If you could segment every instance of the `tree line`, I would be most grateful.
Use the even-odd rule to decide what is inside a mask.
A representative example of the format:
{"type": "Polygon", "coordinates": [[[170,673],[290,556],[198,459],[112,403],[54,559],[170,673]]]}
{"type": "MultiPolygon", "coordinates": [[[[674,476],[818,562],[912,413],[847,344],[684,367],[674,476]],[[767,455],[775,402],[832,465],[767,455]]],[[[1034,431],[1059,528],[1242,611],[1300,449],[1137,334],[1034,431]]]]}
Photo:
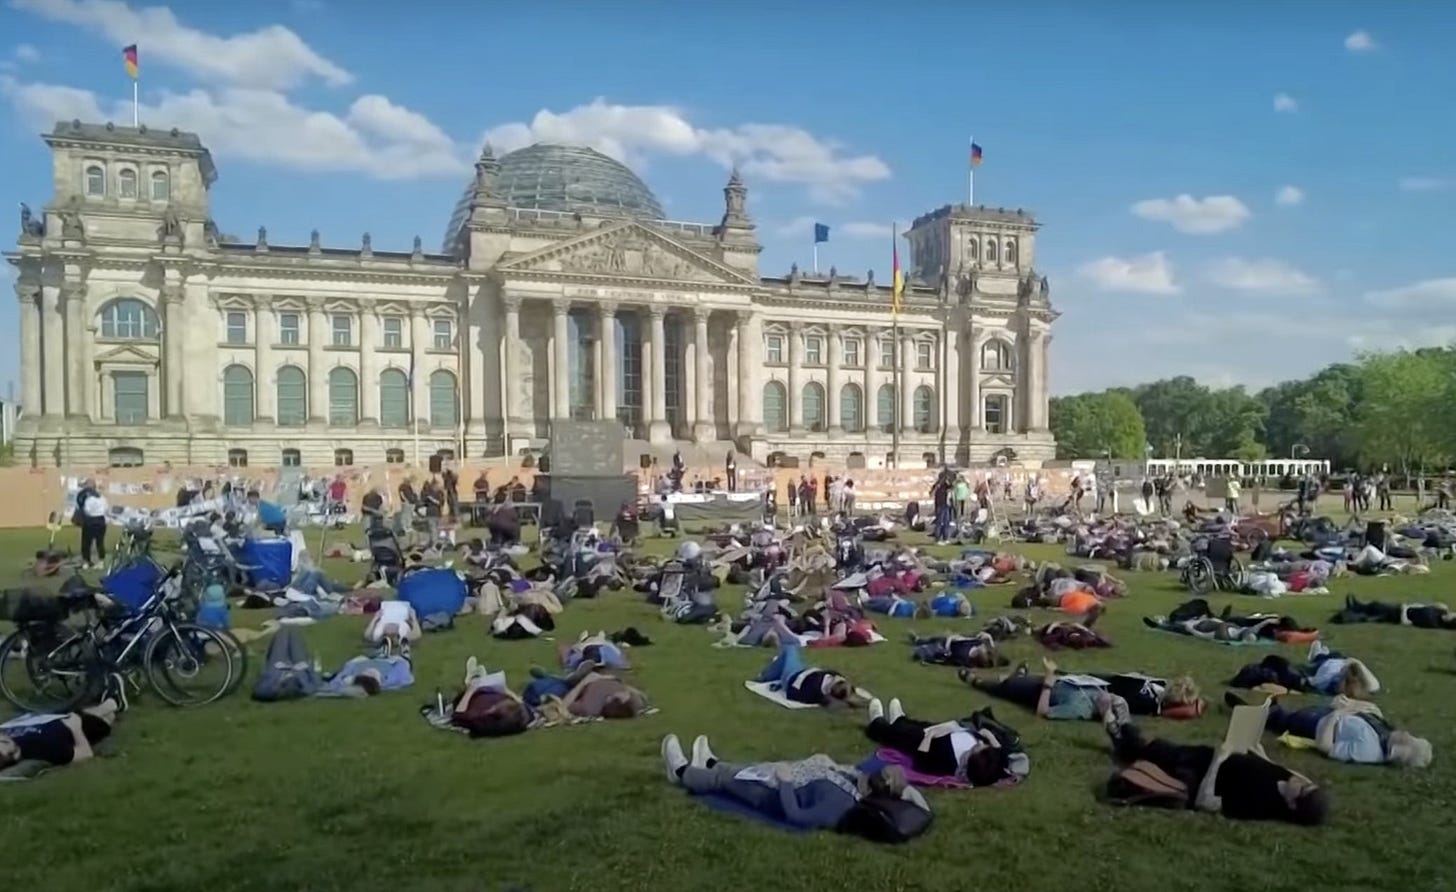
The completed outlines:
{"type": "Polygon", "coordinates": [[[1186,375],[1135,386],[1054,398],[1050,402],[1050,427],[1058,442],[1058,458],[1073,459],[1165,457],[1235,458],[1246,462],[1272,458],[1328,459],[1335,470],[1388,468],[1392,472],[1410,474],[1449,468],[1456,459],[1456,348],[1425,349],[1364,354],[1352,362],[1331,364],[1305,379],[1284,382],[1253,393],[1240,386],[1220,389],[1207,387],[1186,375]]]}

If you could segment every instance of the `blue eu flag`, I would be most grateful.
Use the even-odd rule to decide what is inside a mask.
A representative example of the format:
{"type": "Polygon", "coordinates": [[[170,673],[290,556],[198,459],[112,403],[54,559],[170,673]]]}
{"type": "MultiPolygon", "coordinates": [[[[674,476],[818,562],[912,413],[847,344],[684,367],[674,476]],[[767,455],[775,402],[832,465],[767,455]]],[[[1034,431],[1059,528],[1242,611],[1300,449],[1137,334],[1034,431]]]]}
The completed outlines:
{"type": "Polygon", "coordinates": [[[825,243],[829,240],[830,226],[820,223],[814,223],[814,244],[825,243]]]}

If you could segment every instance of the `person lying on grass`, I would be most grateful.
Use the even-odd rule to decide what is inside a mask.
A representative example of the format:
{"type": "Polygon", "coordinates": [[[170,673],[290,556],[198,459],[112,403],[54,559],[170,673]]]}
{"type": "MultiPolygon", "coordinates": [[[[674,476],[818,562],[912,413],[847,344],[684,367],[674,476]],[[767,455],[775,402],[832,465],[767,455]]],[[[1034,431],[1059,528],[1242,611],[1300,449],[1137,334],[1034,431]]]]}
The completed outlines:
{"type": "Polygon", "coordinates": [[[407,657],[410,643],[419,639],[423,634],[417,614],[409,602],[397,600],[382,601],[366,629],[364,636],[367,642],[378,644],[386,655],[398,652],[407,657]]]}
{"type": "Polygon", "coordinates": [[[972,668],[987,668],[1008,665],[1008,659],[998,653],[996,640],[990,632],[983,631],[971,636],[953,634],[921,637],[912,632],[909,637],[913,650],[913,659],[917,662],[972,668]]]}
{"type": "Polygon", "coordinates": [[[1394,604],[1379,601],[1361,602],[1350,595],[1346,599],[1345,607],[1331,619],[1336,623],[1380,622],[1427,629],[1456,629],[1456,613],[1444,604],[1439,603],[1427,604],[1416,603],[1394,604]]]}
{"type": "Polygon", "coordinates": [[[597,665],[587,660],[566,677],[551,676],[538,666],[531,669],[532,680],[525,689],[523,699],[527,705],[544,712],[555,712],[559,718],[587,718],[620,719],[632,718],[648,713],[652,708],[644,693],[613,676],[597,672],[597,665]]]}
{"type": "Polygon", "coordinates": [[[408,656],[400,654],[392,655],[358,656],[347,661],[339,671],[326,681],[324,687],[314,695],[329,698],[359,698],[375,696],[381,692],[403,689],[413,684],[412,664],[408,656]]]}
{"type": "Polygon", "coordinates": [[[584,631],[575,643],[561,645],[558,651],[562,665],[568,672],[574,671],[583,663],[588,661],[600,667],[616,670],[626,670],[631,668],[621,646],[611,641],[605,632],[600,631],[594,636],[584,631]]]}
{"type": "Polygon", "coordinates": [[[38,771],[51,767],[60,767],[87,760],[94,756],[93,747],[109,737],[118,713],[118,705],[114,700],[108,699],[93,707],[62,715],[31,715],[12,720],[0,729],[0,771],[28,762],[37,763],[38,771]]]}
{"type": "MultiPolygon", "coordinates": [[[[1123,767],[1147,762],[1182,786],[1184,807],[1241,820],[1279,820],[1313,827],[1325,823],[1329,808],[1328,796],[1313,781],[1270,760],[1261,748],[1251,752],[1236,752],[1225,744],[1218,748],[1145,738],[1134,724],[1114,717],[1105,723],[1111,741],[1114,760],[1123,767]]],[[[1113,795],[1116,774],[1107,791],[1113,795]]]]}
{"type": "Polygon", "coordinates": [[[836,829],[844,825],[861,802],[868,798],[905,799],[928,812],[929,806],[916,790],[906,784],[903,770],[891,765],[867,775],[820,754],[796,761],[750,763],[730,763],[718,760],[705,736],[699,736],[693,743],[691,760],[685,755],[677,735],[667,735],[661,745],[663,763],[669,781],[695,794],[716,794],[726,796],[773,819],[808,829],[836,829]]]}
{"type": "Polygon", "coordinates": [[[1043,657],[1044,675],[1030,675],[1024,662],[1011,672],[994,681],[974,676],[964,668],[958,674],[961,680],[975,689],[994,697],[1012,702],[1034,710],[1038,717],[1055,720],[1082,720],[1105,719],[1112,714],[1127,715],[1129,708],[1128,702],[1110,692],[1106,682],[1089,676],[1058,675],[1056,662],[1043,657]]]}
{"type": "Polygon", "coordinates": [[[1304,629],[1292,617],[1273,615],[1257,615],[1249,617],[1204,617],[1189,619],[1177,619],[1161,616],[1143,617],[1143,623],[1150,628],[1208,640],[1253,643],[1261,639],[1282,640],[1288,638],[1315,634],[1314,630],[1304,629]]]}
{"type": "Polygon", "coordinates": [[[1320,640],[1311,643],[1307,665],[1295,667],[1283,656],[1272,654],[1257,663],[1251,663],[1241,668],[1230,683],[1232,687],[1252,689],[1264,684],[1278,685],[1292,692],[1312,692],[1330,695],[1343,695],[1355,700],[1366,700],[1380,689],[1379,681],[1363,662],[1331,650],[1320,640]]]}
{"type": "Polygon", "coordinates": [[[755,681],[769,683],[790,701],[820,706],[832,709],[840,709],[862,705],[862,701],[856,693],[854,687],[846,677],[836,672],[804,666],[801,646],[792,637],[782,637],[779,652],[757,677],[755,681]]]}
{"type": "Polygon", "coordinates": [[[464,686],[451,708],[449,723],[455,727],[464,730],[472,737],[501,737],[523,733],[537,721],[538,716],[525,702],[522,697],[511,690],[507,685],[504,672],[491,672],[479,664],[473,655],[467,660],[464,686]]]}
{"type": "Polygon", "coordinates": [[[887,708],[877,699],[871,699],[868,708],[869,721],[865,729],[866,736],[877,744],[907,757],[916,773],[939,778],[953,778],[974,787],[991,786],[1013,775],[1012,759],[1020,754],[1022,766],[1026,764],[1016,733],[996,722],[989,708],[979,711],[968,720],[933,723],[907,717],[899,700],[892,698],[887,708]]]}
{"type": "MultiPolygon", "coordinates": [[[[1429,741],[1393,727],[1374,704],[1338,695],[1328,704],[1313,705],[1295,710],[1285,710],[1276,700],[1270,707],[1265,727],[1267,731],[1309,741],[1320,753],[1336,761],[1363,764],[1388,764],[1398,767],[1425,768],[1432,762],[1432,747],[1429,741]]],[[[1231,706],[1247,705],[1240,697],[1228,691],[1224,700],[1231,706]]]]}

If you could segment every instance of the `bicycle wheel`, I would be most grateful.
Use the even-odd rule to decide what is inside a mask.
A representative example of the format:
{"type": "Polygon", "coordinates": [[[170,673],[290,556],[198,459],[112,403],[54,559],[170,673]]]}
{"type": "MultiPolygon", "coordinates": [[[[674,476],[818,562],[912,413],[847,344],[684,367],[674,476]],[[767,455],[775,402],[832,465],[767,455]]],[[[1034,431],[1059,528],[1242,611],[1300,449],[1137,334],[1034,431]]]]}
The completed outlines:
{"type": "Polygon", "coordinates": [[[142,659],[149,685],[168,704],[179,707],[198,706],[213,702],[227,694],[233,687],[234,667],[233,647],[215,631],[193,623],[179,623],[169,625],[154,635],[147,645],[142,659]]]}
{"type": "Polygon", "coordinates": [[[228,630],[218,629],[216,633],[228,647],[229,656],[233,665],[233,676],[224,695],[230,695],[246,680],[249,662],[247,647],[228,630]]]}
{"type": "Polygon", "coordinates": [[[94,699],[102,684],[102,677],[82,640],[71,638],[64,626],[48,631],[43,627],[22,627],[0,642],[0,695],[20,710],[33,713],[66,713],[84,702],[94,699]]]}

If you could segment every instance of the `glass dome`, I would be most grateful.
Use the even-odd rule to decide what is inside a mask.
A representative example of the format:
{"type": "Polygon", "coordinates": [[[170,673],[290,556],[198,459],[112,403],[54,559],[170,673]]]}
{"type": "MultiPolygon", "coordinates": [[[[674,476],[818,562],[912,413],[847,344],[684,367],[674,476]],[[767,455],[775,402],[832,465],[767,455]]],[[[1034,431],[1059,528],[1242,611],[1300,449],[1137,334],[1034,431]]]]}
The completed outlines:
{"type": "MultiPolygon", "coordinates": [[[[661,205],[641,179],[623,164],[591,148],[550,144],[537,144],[503,155],[500,160],[499,190],[507,206],[515,208],[554,211],[604,217],[632,217],[656,220],[665,217],[661,205]]],[[[457,205],[446,233],[444,251],[453,254],[456,235],[468,216],[473,184],[472,179],[457,205]]]]}

